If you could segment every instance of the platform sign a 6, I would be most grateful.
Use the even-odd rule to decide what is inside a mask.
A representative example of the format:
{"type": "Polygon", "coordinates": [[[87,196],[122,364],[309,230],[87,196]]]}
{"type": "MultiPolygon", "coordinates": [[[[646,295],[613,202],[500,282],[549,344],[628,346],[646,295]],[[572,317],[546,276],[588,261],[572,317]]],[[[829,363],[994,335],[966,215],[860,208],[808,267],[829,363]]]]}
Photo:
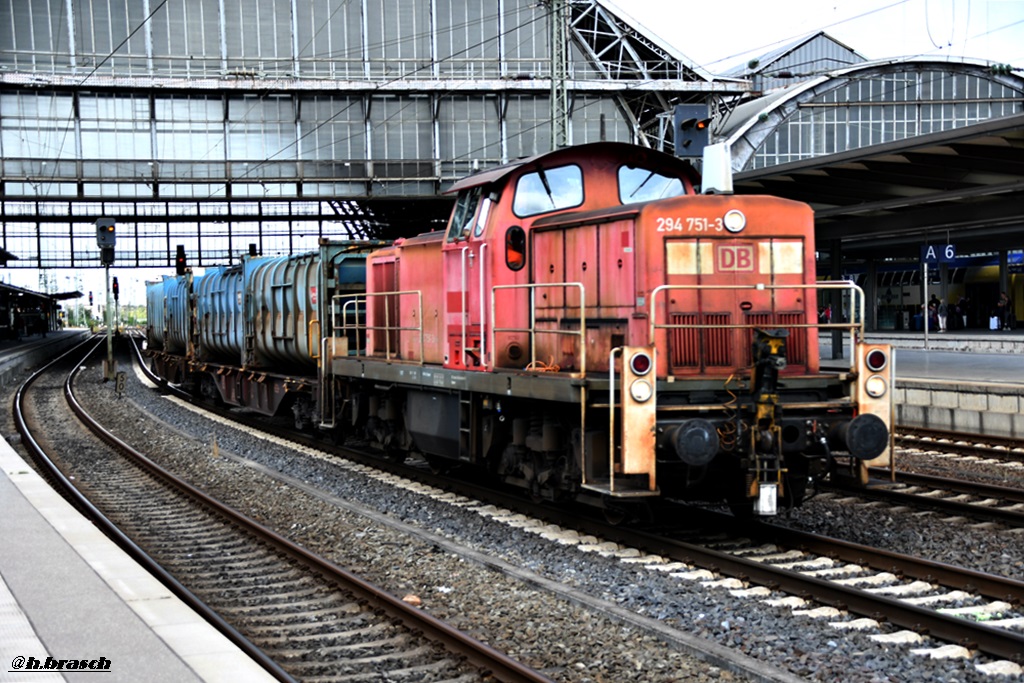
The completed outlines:
{"type": "Polygon", "coordinates": [[[947,244],[945,245],[923,245],[921,248],[921,262],[931,264],[944,263],[948,263],[952,261],[956,258],[956,249],[954,244],[947,244]]]}

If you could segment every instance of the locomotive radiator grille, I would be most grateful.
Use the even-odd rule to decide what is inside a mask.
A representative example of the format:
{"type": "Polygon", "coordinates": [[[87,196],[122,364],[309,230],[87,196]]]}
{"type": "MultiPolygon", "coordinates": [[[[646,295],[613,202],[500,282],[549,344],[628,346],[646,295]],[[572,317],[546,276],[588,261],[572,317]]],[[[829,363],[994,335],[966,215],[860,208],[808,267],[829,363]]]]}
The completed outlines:
{"type": "Polygon", "coordinates": [[[731,317],[729,313],[670,313],[669,324],[673,326],[718,325],[723,327],[714,328],[692,327],[670,327],[670,359],[673,368],[698,368],[712,366],[728,367],[732,365],[732,347],[730,343],[732,330],[725,327],[731,324],[731,317]]]}
{"type": "MultiPolygon", "coordinates": [[[[794,328],[789,325],[799,325],[805,323],[803,311],[783,312],[773,314],[769,312],[750,313],[746,317],[746,323],[764,329],[785,329],[790,333],[786,343],[786,359],[788,366],[805,365],[807,361],[807,333],[806,328],[798,327],[794,328]]],[[[754,330],[750,329],[747,338],[747,342],[745,346],[745,360],[748,365],[752,362],[751,349],[754,330]]]]}

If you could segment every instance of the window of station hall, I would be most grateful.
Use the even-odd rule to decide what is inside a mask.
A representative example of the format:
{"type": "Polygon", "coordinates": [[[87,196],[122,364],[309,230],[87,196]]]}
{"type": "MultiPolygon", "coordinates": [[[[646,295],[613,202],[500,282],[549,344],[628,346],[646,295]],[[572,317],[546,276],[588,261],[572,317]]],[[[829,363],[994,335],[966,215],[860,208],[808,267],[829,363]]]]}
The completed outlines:
{"type": "Polygon", "coordinates": [[[1014,113],[1021,94],[1008,86],[980,75],[949,71],[924,70],[917,72],[875,73],[844,81],[809,101],[800,103],[786,121],[767,137],[752,159],[751,168],[760,168],[943,131],[1014,113]]]}

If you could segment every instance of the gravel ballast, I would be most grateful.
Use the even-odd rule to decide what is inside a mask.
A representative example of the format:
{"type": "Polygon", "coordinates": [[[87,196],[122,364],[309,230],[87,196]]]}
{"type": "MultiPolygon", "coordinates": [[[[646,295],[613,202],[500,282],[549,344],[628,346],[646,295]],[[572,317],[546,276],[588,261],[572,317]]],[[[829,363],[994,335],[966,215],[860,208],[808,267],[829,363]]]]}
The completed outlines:
{"type": "MultiPolygon", "coordinates": [[[[839,631],[823,620],[793,616],[791,610],[670,576],[668,572],[563,545],[482,515],[477,511],[386,483],[350,468],[206,419],[142,385],[130,371],[125,396],[116,399],[112,385],[98,381],[99,368],[89,367],[76,384],[82,402],[115,433],[188,477],[193,483],[398,596],[416,595],[424,608],[560,681],[795,680],[834,681],[999,681],[975,668],[984,658],[944,660],[911,654],[912,647],[935,647],[944,644],[926,639],[920,646],[886,645],[869,640],[867,632],[839,631]],[[307,494],[240,463],[234,457],[248,459],[373,514],[366,515],[307,494]],[[704,640],[709,651],[735,651],[756,659],[732,667],[711,655],[711,663],[690,656],[686,649],[704,640]],[[572,600],[573,592],[603,599],[609,607],[604,613],[585,609],[572,600]],[[616,609],[647,619],[654,630],[614,619],[616,609]],[[685,633],[686,641],[668,643],[657,634],[656,627],[685,633]],[[557,596],[542,588],[545,581],[563,587],[557,596]]],[[[968,543],[964,526],[941,521],[935,514],[918,516],[821,499],[778,519],[779,523],[987,571],[1020,577],[1024,563],[1021,535],[1001,530],[971,529],[968,543]]]]}

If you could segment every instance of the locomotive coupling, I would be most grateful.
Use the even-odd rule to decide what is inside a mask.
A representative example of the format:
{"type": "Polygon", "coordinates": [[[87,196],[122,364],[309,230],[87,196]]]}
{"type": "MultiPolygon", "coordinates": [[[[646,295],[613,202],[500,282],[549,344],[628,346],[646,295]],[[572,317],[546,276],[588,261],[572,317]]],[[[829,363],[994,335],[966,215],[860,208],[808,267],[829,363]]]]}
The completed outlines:
{"type": "Polygon", "coordinates": [[[861,414],[850,420],[837,423],[830,428],[829,435],[829,445],[835,449],[848,451],[852,457],[861,460],[870,460],[880,455],[889,446],[889,435],[887,426],[881,418],[873,414],[861,414]]]}
{"type": "Polygon", "coordinates": [[[753,363],[753,373],[751,385],[751,393],[756,397],[775,394],[777,390],[779,372],[786,368],[786,341],[789,335],[788,330],[782,329],[769,330],[755,329],[751,352],[753,363]]]}

